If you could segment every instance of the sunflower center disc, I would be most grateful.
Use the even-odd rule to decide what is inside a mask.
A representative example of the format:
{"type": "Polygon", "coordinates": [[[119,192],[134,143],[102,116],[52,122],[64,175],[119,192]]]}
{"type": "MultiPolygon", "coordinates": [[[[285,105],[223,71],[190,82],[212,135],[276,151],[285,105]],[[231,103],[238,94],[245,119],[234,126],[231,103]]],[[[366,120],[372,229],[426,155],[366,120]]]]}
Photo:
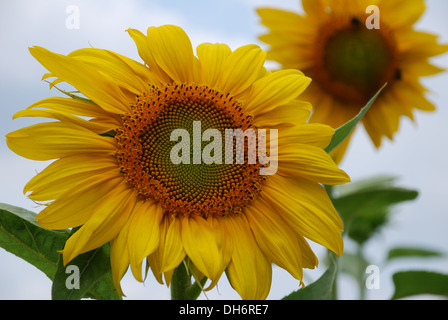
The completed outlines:
{"type": "MultiPolygon", "coordinates": [[[[135,104],[131,106],[132,112],[122,115],[123,125],[117,132],[115,138],[119,147],[115,155],[128,182],[142,198],[155,200],[160,202],[166,214],[196,214],[206,217],[211,214],[224,215],[231,212],[237,213],[258,195],[263,177],[259,175],[260,164],[249,164],[247,160],[242,164],[225,164],[224,138],[226,129],[253,129],[252,118],[242,112],[241,104],[232,97],[204,86],[172,84],[161,89],[153,88],[148,93],[137,97],[135,104]],[[170,155],[174,146],[180,142],[170,140],[172,132],[177,129],[187,130],[190,137],[190,159],[194,159],[196,150],[193,137],[197,129],[194,124],[201,123],[200,129],[201,135],[208,129],[217,129],[222,135],[222,162],[209,164],[192,162],[176,164],[172,161],[170,155]]],[[[201,140],[200,151],[210,142],[201,140]]],[[[246,150],[248,145],[245,141],[246,150]]]]}
{"type": "Polygon", "coordinates": [[[315,77],[322,84],[324,88],[343,101],[355,103],[363,105],[387,82],[393,79],[397,72],[396,68],[397,62],[396,49],[392,38],[386,28],[369,30],[361,23],[355,23],[359,21],[365,21],[352,19],[350,23],[346,21],[345,25],[330,29],[324,33],[319,45],[321,53],[316,62],[317,70],[315,77]]]}

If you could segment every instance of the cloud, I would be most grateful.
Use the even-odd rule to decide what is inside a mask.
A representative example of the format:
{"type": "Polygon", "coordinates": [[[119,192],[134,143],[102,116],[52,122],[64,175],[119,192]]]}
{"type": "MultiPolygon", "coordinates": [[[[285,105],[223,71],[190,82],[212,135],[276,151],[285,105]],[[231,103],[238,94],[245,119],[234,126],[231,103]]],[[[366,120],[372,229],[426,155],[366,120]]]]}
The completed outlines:
{"type": "Polygon", "coordinates": [[[0,39],[3,44],[7,44],[5,49],[0,51],[0,68],[3,77],[8,77],[11,81],[22,80],[28,80],[24,72],[30,68],[34,70],[39,68],[29,54],[27,48],[34,45],[42,46],[56,52],[66,54],[76,49],[91,46],[105,48],[138,58],[133,42],[124,31],[131,27],[145,31],[149,25],[159,25],[167,23],[182,24],[183,17],[179,14],[165,9],[154,4],[146,4],[142,11],[142,1],[132,0],[126,2],[117,0],[77,1],[64,1],[44,0],[38,1],[19,0],[2,3],[2,16],[0,20],[0,26],[3,31],[0,39]],[[71,6],[79,9],[79,29],[73,29],[67,28],[67,22],[73,13],[66,9],[71,6]]]}

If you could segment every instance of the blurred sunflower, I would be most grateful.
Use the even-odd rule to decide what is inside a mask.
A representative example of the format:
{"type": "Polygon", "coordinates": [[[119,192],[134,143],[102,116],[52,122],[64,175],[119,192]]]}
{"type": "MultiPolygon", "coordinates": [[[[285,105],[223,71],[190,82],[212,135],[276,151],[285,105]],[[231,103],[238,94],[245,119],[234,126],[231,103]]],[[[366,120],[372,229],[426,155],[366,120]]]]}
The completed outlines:
{"type": "MultiPolygon", "coordinates": [[[[443,70],[429,63],[428,59],[448,51],[448,45],[440,45],[435,35],[414,30],[413,26],[425,11],[425,4],[423,0],[302,0],[305,15],[269,8],[261,8],[257,10],[261,18],[261,23],[271,30],[268,34],[260,36],[260,40],[271,46],[267,58],[278,62],[285,68],[297,68],[313,79],[313,83],[301,97],[313,104],[314,109],[310,121],[327,124],[336,128],[353,118],[375,93],[387,82],[387,86],[365,117],[362,122],[374,145],[379,149],[384,136],[392,140],[394,133],[398,131],[400,116],[406,116],[414,120],[414,110],[432,111],[436,108],[424,97],[427,90],[419,82],[421,77],[437,74],[443,70]],[[376,22],[372,20],[374,11],[366,10],[371,5],[376,5],[379,10],[376,22]],[[368,29],[366,22],[379,24],[380,28],[368,29]]],[[[348,145],[349,138],[331,154],[337,163],[341,161],[348,145]]]]}
{"type": "Polygon", "coordinates": [[[31,54],[51,72],[43,77],[56,77],[53,84],[65,81],[79,90],[86,98],[53,97],[40,101],[17,113],[15,117],[44,117],[59,121],[41,123],[7,134],[7,145],[20,156],[35,160],[56,160],[29,182],[24,190],[32,200],[50,202],[37,216],[38,223],[44,228],[61,229],[81,226],[68,240],[63,250],[63,260],[65,264],[80,254],[111,242],[111,260],[114,283],[121,293],[120,281],[130,265],[136,279],[143,282],[142,267],[145,260],[158,281],[169,285],[174,271],[185,258],[198,278],[205,276],[211,280],[209,288],[214,286],[225,271],[234,289],[245,299],[263,299],[269,294],[271,280],[271,262],[283,268],[302,282],[302,268],[314,268],[318,261],[305,238],[319,243],[340,255],[343,249],[341,221],[321,184],[338,184],[350,181],[348,175],[340,170],[324,150],[335,132],[327,125],[307,123],[311,108],[310,104],[295,99],[311,81],[297,70],[268,72],[264,67],[266,53],[254,45],[243,46],[233,51],[226,45],[205,43],[198,46],[195,57],[189,38],[181,28],[167,25],[160,27],[150,27],[146,35],[134,29],[128,30],[145,65],[108,50],[90,48],[77,50],[66,56],[38,47],[30,48],[31,54]],[[226,129],[278,129],[278,165],[276,175],[260,175],[261,164],[174,164],[170,159],[170,151],[176,143],[169,138],[174,129],[182,128],[192,134],[192,121],[201,121],[203,131],[214,127],[222,132],[226,129]]]}

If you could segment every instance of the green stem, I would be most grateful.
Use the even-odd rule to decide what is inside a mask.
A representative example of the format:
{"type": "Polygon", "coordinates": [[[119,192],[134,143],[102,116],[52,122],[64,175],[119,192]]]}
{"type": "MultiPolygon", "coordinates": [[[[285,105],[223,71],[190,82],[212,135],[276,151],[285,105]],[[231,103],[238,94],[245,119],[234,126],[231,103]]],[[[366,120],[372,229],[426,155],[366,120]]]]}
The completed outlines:
{"type": "MultiPolygon", "coordinates": [[[[338,300],[338,291],[337,293],[338,287],[338,274],[339,268],[337,268],[336,271],[336,275],[334,280],[332,292],[331,296],[332,300],[338,300]]],[[[325,188],[330,199],[333,204],[334,201],[334,187],[330,185],[324,185],[325,188]]],[[[333,255],[337,262],[335,263],[339,264],[339,260],[334,253],[329,250],[327,252],[328,256],[327,257],[329,260],[333,257],[330,255],[333,255]]]]}
{"type": "Polygon", "coordinates": [[[332,260],[334,260],[336,265],[336,273],[334,278],[333,285],[331,289],[331,300],[338,300],[338,277],[339,263],[339,259],[335,253],[329,250],[327,250],[327,256],[328,264],[330,265],[332,264],[332,260]]]}
{"type": "Polygon", "coordinates": [[[363,251],[363,247],[360,243],[358,246],[357,252],[358,262],[359,269],[358,267],[358,275],[357,277],[359,290],[360,300],[365,300],[365,284],[364,280],[365,270],[364,271],[365,266],[363,262],[364,260],[363,251]]]}
{"type": "Polygon", "coordinates": [[[172,277],[170,286],[171,290],[171,300],[188,300],[186,293],[187,288],[191,285],[191,276],[187,272],[186,267],[183,262],[174,270],[172,277]]]}
{"type": "Polygon", "coordinates": [[[203,290],[203,286],[204,286],[207,279],[205,276],[199,283],[196,281],[190,286],[186,289],[186,296],[189,297],[189,300],[196,300],[199,296],[203,290]]]}
{"type": "Polygon", "coordinates": [[[203,290],[203,286],[207,280],[206,276],[198,283],[196,280],[192,285],[192,276],[189,272],[188,268],[185,262],[182,262],[174,271],[171,281],[170,287],[171,289],[171,300],[196,300],[202,291],[203,290]]]}

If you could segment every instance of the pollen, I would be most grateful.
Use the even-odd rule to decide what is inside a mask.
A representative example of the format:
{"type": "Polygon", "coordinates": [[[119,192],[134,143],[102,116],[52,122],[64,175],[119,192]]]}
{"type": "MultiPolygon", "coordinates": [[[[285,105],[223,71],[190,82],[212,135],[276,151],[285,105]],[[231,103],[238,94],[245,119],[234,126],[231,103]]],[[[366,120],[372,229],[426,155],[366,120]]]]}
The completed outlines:
{"type": "MultiPolygon", "coordinates": [[[[121,115],[123,126],[116,130],[115,139],[118,145],[115,156],[120,166],[121,173],[126,177],[128,185],[132,187],[142,199],[151,199],[159,202],[167,215],[200,215],[206,218],[210,215],[225,215],[231,213],[238,213],[258,196],[265,178],[259,174],[261,163],[249,164],[246,151],[244,163],[220,164],[174,164],[170,158],[171,149],[177,143],[170,140],[171,133],[177,129],[184,129],[192,134],[194,121],[200,121],[202,125],[201,130],[216,129],[224,134],[226,129],[255,129],[251,116],[243,112],[242,104],[232,96],[203,85],[170,84],[162,88],[151,87],[148,92],[137,96],[131,107],[131,112],[121,115]]],[[[251,142],[247,141],[245,145],[246,150],[251,142]]],[[[235,156],[238,156],[234,144],[235,156]]]]}

